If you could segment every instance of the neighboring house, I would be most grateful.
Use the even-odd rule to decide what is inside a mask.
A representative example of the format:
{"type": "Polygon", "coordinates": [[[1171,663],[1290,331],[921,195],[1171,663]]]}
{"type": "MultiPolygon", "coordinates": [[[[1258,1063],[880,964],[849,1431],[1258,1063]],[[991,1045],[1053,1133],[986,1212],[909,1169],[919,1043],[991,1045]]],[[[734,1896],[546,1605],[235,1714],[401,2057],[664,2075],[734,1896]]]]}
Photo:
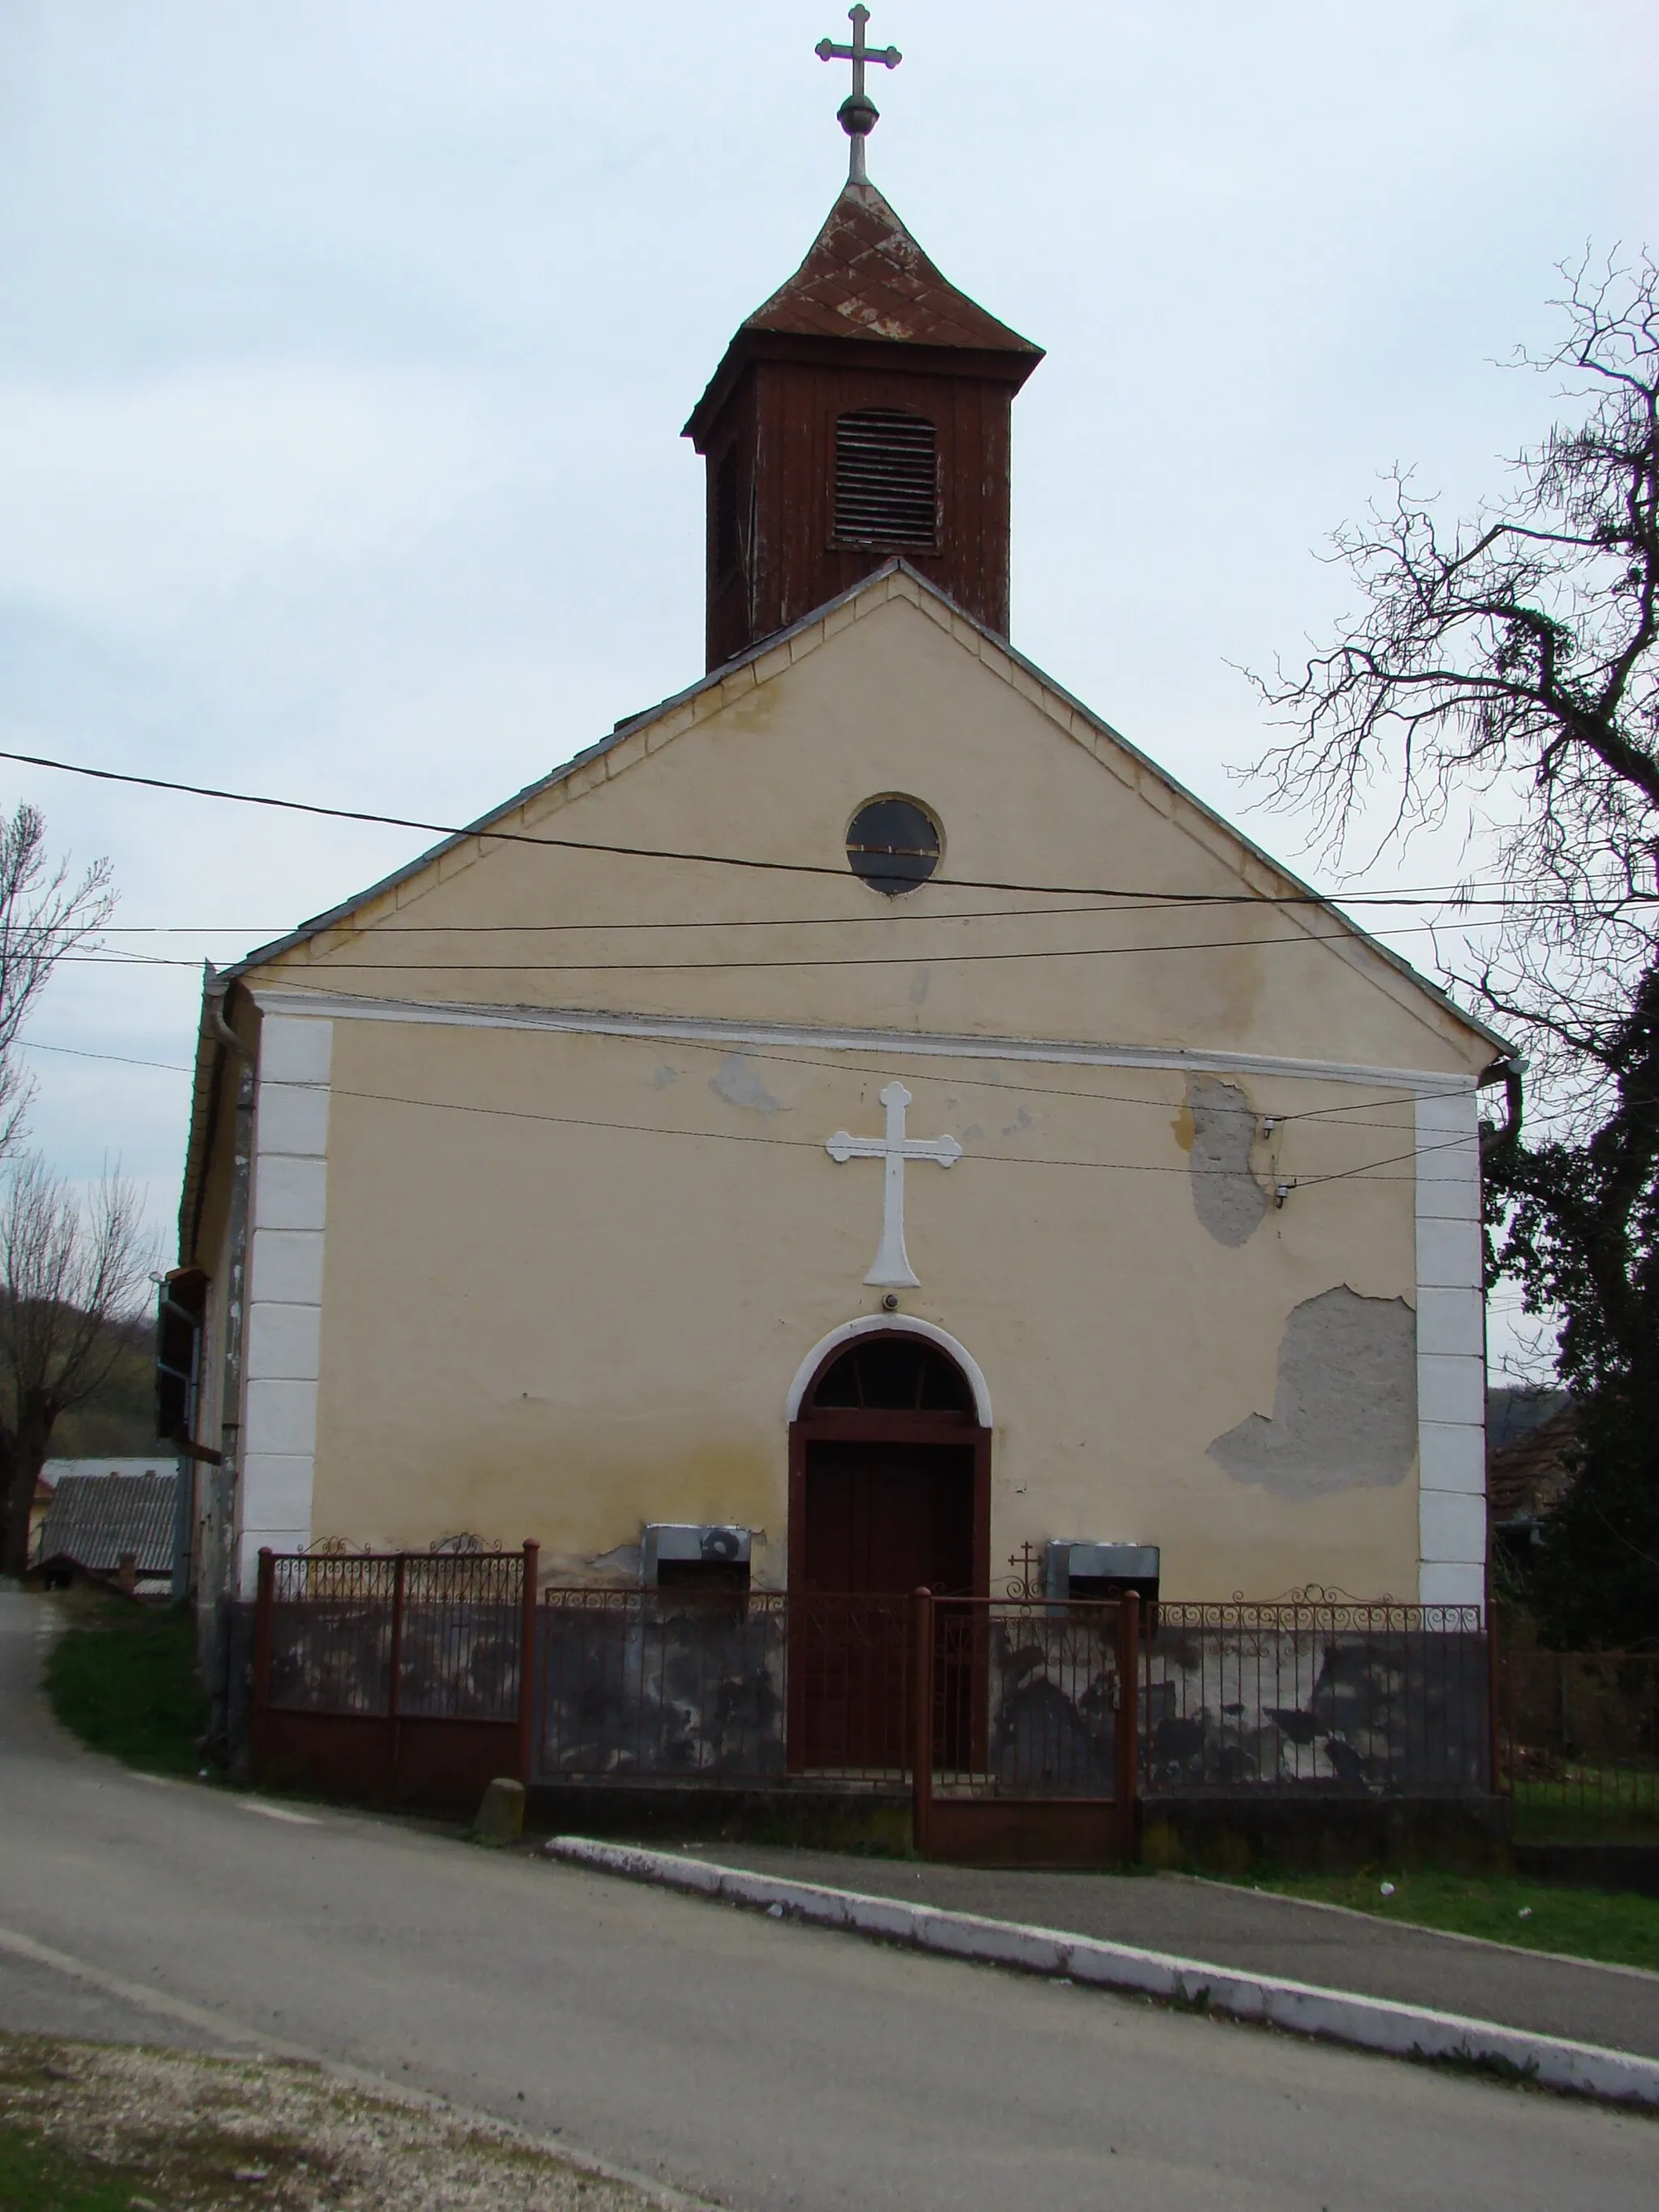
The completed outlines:
{"type": "Polygon", "coordinates": [[[1490,1455],[1487,1473],[1489,1518],[1494,1545],[1519,1566],[1541,1539],[1542,1523],[1565,1495],[1574,1476],[1573,1455],[1577,1439],[1577,1411],[1565,1393],[1557,1393],[1558,1408],[1490,1455]]]}
{"type": "Polygon", "coordinates": [[[1486,1431],[1489,1468],[1492,1455],[1516,1443],[1559,1413],[1571,1402],[1569,1392],[1559,1386],[1540,1384],[1510,1384],[1492,1386],[1486,1392],[1486,1431]]]}
{"type": "Polygon", "coordinates": [[[57,1462],[60,1466],[96,1466],[104,1472],[66,1474],[58,1479],[42,1525],[29,1581],[46,1588],[63,1587],[79,1580],[106,1581],[130,1589],[170,1580],[173,1574],[177,1481],[175,1471],[161,1472],[161,1462],[57,1462]]]}
{"type": "Polygon", "coordinates": [[[36,1557],[40,1531],[52,1501],[53,1487],[44,1469],[37,1478],[31,1504],[29,1528],[28,1557],[32,1560],[36,1557]]]}
{"type": "MultiPolygon", "coordinates": [[[[872,186],[848,184],[799,272],[739,329],[688,426],[707,466],[708,673],[385,880],[207,982],[166,1362],[195,1462],[198,1586],[251,1594],[261,1547],[539,1540],[544,1577],[803,1589],[1000,1589],[1008,1558],[1032,1547],[1060,1591],[1126,1579],[1176,1597],[1273,1596],[1312,1582],[1363,1595],[1480,1605],[1486,1544],[1477,1094],[1510,1048],[1261,849],[1008,643],[1010,404],[1041,356],[941,276],[872,186]]],[[[377,803],[399,815],[427,805],[389,785],[377,803]]]]}

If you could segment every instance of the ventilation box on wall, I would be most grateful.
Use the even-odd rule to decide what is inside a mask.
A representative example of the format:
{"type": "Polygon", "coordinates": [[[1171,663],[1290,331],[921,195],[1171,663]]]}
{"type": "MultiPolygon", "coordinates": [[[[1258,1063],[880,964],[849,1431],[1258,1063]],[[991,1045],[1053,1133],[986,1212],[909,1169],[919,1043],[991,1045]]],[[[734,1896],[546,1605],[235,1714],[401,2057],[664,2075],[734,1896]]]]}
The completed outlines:
{"type": "Polygon", "coordinates": [[[1046,1588],[1050,1599],[1109,1599],[1133,1591],[1146,1601],[1155,1601],[1159,1594],[1160,1547],[1116,1542],[1079,1542],[1051,1540],[1046,1548],[1046,1588]]]}
{"type": "Polygon", "coordinates": [[[750,1532],[746,1528],[719,1524],[646,1524],[641,1547],[641,1583],[645,1587],[716,1589],[748,1589],[751,1547],[750,1532]]]}

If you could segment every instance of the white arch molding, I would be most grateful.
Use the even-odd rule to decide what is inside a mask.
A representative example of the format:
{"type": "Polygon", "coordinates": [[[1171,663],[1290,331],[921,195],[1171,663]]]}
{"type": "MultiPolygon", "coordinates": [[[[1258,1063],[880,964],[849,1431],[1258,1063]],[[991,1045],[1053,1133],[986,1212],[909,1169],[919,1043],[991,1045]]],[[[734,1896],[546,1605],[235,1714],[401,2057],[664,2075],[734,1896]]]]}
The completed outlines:
{"type": "Polygon", "coordinates": [[[833,1352],[865,1336],[885,1334],[911,1334],[928,1340],[953,1360],[968,1380],[973,1395],[976,1420],[986,1430],[993,1425],[992,1407],[986,1379],[977,1362],[964,1346],[942,1328],[926,1320],[900,1315],[862,1316],[832,1330],[814,1346],[797,1370],[787,1399],[787,1419],[792,1425],[799,1416],[805,1396],[817,1372],[833,1352]]]}

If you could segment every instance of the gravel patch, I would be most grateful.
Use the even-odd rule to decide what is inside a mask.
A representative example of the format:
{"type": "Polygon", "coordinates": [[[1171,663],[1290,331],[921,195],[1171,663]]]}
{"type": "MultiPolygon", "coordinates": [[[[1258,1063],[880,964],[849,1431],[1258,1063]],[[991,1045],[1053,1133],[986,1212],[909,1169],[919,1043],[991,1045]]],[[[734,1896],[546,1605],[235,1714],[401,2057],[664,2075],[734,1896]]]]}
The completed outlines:
{"type": "Polygon", "coordinates": [[[223,2058],[158,2049],[0,2034],[0,2126],[63,2155],[66,2164],[129,2189],[132,2212],[640,2212],[665,2200],[600,2174],[473,2117],[358,2091],[304,2063],[223,2058]]]}

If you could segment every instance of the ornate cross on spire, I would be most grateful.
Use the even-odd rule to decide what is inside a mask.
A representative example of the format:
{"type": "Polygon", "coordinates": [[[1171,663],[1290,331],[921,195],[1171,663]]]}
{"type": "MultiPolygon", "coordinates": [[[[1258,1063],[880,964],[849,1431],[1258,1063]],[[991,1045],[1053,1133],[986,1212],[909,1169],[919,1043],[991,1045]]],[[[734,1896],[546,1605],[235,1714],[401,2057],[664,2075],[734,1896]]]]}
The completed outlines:
{"type": "Polygon", "coordinates": [[[894,69],[902,58],[896,46],[876,50],[866,46],[864,29],[871,11],[860,3],[848,10],[854,27],[853,44],[841,46],[826,37],[814,49],[822,61],[847,60],[853,64],[853,90],[838,111],[838,118],[849,137],[849,182],[866,181],[865,140],[878,119],[878,111],[865,90],[865,69],[867,62],[894,69]]]}

